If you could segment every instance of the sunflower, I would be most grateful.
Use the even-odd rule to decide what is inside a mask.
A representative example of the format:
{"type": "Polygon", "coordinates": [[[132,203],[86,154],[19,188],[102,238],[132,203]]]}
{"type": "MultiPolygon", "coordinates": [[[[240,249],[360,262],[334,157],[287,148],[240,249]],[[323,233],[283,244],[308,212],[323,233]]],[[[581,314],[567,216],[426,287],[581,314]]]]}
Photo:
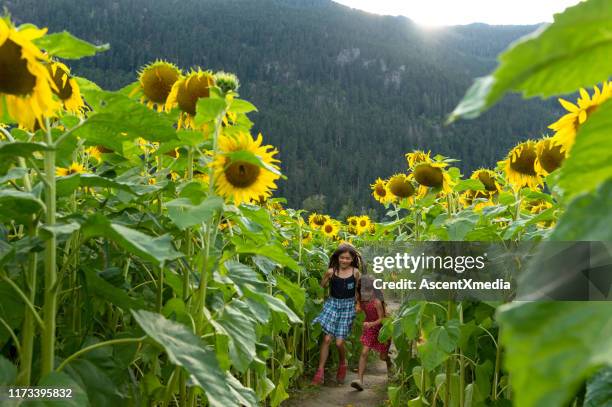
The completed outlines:
{"type": "Polygon", "coordinates": [[[504,161],[506,177],[509,183],[512,184],[514,189],[517,190],[527,186],[535,190],[542,182],[541,178],[537,173],[535,169],[535,161],[537,156],[536,147],[536,142],[529,140],[519,144],[510,151],[505,161],[504,161]]]}
{"type": "Polygon", "coordinates": [[[309,216],[309,217],[308,221],[310,226],[315,229],[319,229],[320,228],[324,225],[326,221],[330,220],[330,216],[326,215],[314,213],[309,216]]]}
{"type": "Polygon", "coordinates": [[[387,185],[389,191],[396,197],[401,199],[406,198],[412,197],[415,193],[415,189],[410,180],[408,176],[404,174],[399,173],[394,175],[388,180],[387,185]]]}
{"type": "Polygon", "coordinates": [[[385,205],[394,201],[395,199],[394,195],[390,192],[388,187],[388,183],[380,178],[377,178],[374,184],[371,185],[372,193],[373,197],[380,203],[385,205]]]}
{"type": "Polygon", "coordinates": [[[371,224],[371,222],[370,218],[366,215],[363,215],[358,218],[358,223],[357,228],[358,234],[362,234],[368,230],[371,224]]]}
{"type": "Polygon", "coordinates": [[[555,141],[562,145],[562,151],[570,151],[574,143],[577,132],[579,128],[598,107],[612,96],[612,84],[607,81],[603,83],[601,91],[596,85],[594,88],[594,92],[592,96],[583,88],[580,89],[580,96],[577,101],[577,105],[561,98],[557,101],[569,112],[548,127],[555,131],[555,141]]]}
{"type": "Polygon", "coordinates": [[[276,163],[280,161],[274,158],[277,153],[276,149],[269,145],[262,146],[262,137],[260,133],[255,141],[249,132],[241,132],[235,135],[221,135],[218,140],[219,152],[214,159],[212,165],[214,169],[214,180],[217,193],[227,199],[232,200],[237,205],[243,202],[248,202],[252,199],[260,196],[269,197],[272,190],[277,188],[275,181],[280,178],[279,174],[251,162],[232,159],[226,154],[236,152],[249,152],[259,157],[264,164],[274,169],[280,170],[276,163]]]}
{"type": "Polygon", "coordinates": [[[491,195],[499,192],[501,189],[500,185],[496,182],[496,173],[492,170],[481,168],[482,169],[475,170],[472,174],[470,178],[479,180],[484,186],[486,191],[491,195]]]}
{"type": "Polygon", "coordinates": [[[426,153],[420,150],[415,150],[411,153],[404,154],[408,163],[408,168],[412,169],[418,164],[423,162],[428,163],[432,162],[430,155],[431,152],[429,151],[426,153]]]}
{"type": "Polygon", "coordinates": [[[231,73],[227,73],[222,71],[219,71],[214,75],[215,85],[221,89],[225,93],[232,91],[237,91],[240,86],[240,82],[235,74],[231,73]]]}
{"type": "Polygon", "coordinates": [[[173,64],[162,60],[158,60],[142,68],[139,74],[139,86],[135,90],[142,90],[143,96],[140,100],[150,108],[157,106],[157,111],[162,111],[166,106],[166,102],[171,90],[181,75],[180,69],[173,64]]]}
{"type": "Polygon", "coordinates": [[[536,144],[536,159],[534,163],[534,170],[540,175],[545,176],[560,167],[566,155],[562,145],[555,143],[554,138],[543,138],[536,144]]]}
{"type": "Polygon", "coordinates": [[[423,187],[440,188],[442,192],[447,193],[452,192],[452,187],[453,183],[448,173],[444,169],[447,165],[446,163],[436,162],[422,162],[415,165],[413,172],[414,179],[423,187]]]}
{"type": "Polygon", "coordinates": [[[169,110],[177,104],[182,113],[179,118],[178,128],[181,128],[182,126],[195,128],[193,119],[196,114],[196,107],[198,99],[202,98],[206,98],[210,96],[210,87],[214,85],[214,77],[209,71],[203,71],[199,70],[193,71],[186,76],[180,77],[173,85],[166,101],[166,109],[169,110]]]}
{"type": "Polygon", "coordinates": [[[98,147],[94,146],[85,149],[84,151],[87,156],[94,159],[99,163],[102,161],[101,151],[98,147]]]}
{"type": "Polygon", "coordinates": [[[79,87],[75,79],[70,75],[70,71],[68,67],[60,62],[53,61],[47,66],[55,87],[53,92],[60,100],[65,110],[77,115],[81,115],[85,109],[85,105],[81,95],[79,87]]]}
{"type": "Polygon", "coordinates": [[[66,176],[71,175],[77,173],[83,173],[87,172],[85,167],[82,164],[74,162],[67,168],[59,167],[56,168],[56,176],[66,176]]]}
{"type": "Polygon", "coordinates": [[[331,238],[336,237],[338,234],[340,227],[337,221],[336,221],[332,219],[329,219],[322,225],[321,230],[326,237],[331,238]]]}
{"type": "Polygon", "coordinates": [[[351,216],[347,218],[347,223],[349,227],[357,228],[359,220],[359,216],[351,216]]]}
{"type": "Polygon", "coordinates": [[[30,25],[17,31],[10,23],[0,17],[0,117],[4,109],[21,126],[29,130],[33,130],[35,126],[44,127],[44,117],[53,116],[60,106],[58,102],[54,100],[53,95],[54,86],[50,73],[45,64],[49,59],[31,41],[41,37],[46,33],[46,29],[38,29],[30,25]]]}
{"type": "Polygon", "coordinates": [[[377,228],[375,223],[371,223],[368,230],[369,234],[374,235],[376,232],[377,228]]]}

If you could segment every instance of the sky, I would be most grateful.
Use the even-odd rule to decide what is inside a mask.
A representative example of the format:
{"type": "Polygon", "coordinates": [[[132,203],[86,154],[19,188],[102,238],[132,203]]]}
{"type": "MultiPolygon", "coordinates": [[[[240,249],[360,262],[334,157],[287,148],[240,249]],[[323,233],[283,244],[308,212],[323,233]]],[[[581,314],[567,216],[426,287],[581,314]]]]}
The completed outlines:
{"type": "Polygon", "coordinates": [[[479,22],[495,25],[533,24],[553,21],[553,14],[563,11],[567,7],[577,4],[580,0],[333,0],[336,2],[354,8],[373,13],[389,15],[404,15],[420,25],[429,26],[437,26],[467,24],[479,22]]]}

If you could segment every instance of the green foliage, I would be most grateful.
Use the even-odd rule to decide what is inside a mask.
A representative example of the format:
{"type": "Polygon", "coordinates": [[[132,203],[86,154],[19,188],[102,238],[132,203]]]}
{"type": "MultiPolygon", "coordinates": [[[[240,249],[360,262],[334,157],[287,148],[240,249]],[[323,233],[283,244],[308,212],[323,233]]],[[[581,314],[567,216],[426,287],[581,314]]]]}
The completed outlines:
{"type": "Polygon", "coordinates": [[[92,56],[100,52],[106,51],[110,48],[108,44],[100,45],[97,46],[77,38],[65,31],[64,32],[49,34],[35,40],[34,43],[45,50],[51,55],[58,58],[71,59],[78,59],[89,56],[92,56]]]}

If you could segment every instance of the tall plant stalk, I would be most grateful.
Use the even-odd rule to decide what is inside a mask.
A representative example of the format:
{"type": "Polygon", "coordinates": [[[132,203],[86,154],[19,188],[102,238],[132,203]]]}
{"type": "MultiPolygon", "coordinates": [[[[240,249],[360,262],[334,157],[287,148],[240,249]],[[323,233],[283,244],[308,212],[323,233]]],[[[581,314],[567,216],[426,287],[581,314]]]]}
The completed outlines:
{"type": "MultiPolygon", "coordinates": [[[[44,263],[45,267],[43,316],[44,318],[44,330],[41,337],[41,376],[45,376],[53,370],[55,354],[55,340],[57,297],[56,239],[54,233],[45,241],[45,258],[44,263]]],[[[56,153],[54,149],[44,153],[44,167],[46,180],[45,187],[46,221],[46,226],[53,226],[56,222],[56,180],[55,167],[56,153]]],[[[54,147],[49,120],[46,118],[46,144],[51,147],[54,147]]]]}

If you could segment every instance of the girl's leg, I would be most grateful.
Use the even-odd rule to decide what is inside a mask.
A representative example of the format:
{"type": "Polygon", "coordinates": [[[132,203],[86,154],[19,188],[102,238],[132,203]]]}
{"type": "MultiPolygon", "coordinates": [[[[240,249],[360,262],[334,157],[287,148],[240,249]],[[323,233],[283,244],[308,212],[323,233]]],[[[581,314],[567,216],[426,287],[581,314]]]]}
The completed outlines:
{"type": "Polygon", "coordinates": [[[339,365],[342,365],[346,363],[346,351],[344,343],[345,343],[345,340],[341,338],[336,338],[336,346],[338,350],[339,356],[339,365]]]}
{"type": "Polygon", "coordinates": [[[367,362],[367,359],[370,348],[368,346],[364,346],[361,352],[359,362],[359,367],[358,374],[360,383],[363,385],[363,379],[367,362]]]}
{"type": "Polygon", "coordinates": [[[332,336],[328,334],[326,334],[321,345],[320,352],[320,359],[318,368],[319,370],[324,369],[329,352],[329,348],[332,340],[332,336]]]}

